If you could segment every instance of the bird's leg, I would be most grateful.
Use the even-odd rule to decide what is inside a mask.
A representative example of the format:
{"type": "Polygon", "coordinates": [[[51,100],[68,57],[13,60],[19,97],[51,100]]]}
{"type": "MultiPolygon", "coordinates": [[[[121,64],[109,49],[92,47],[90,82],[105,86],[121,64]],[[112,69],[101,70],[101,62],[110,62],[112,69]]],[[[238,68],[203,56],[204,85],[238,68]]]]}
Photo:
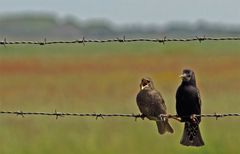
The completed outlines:
{"type": "Polygon", "coordinates": [[[146,116],[143,114],[141,114],[140,117],[143,121],[146,116]]]}
{"type": "Polygon", "coordinates": [[[166,119],[165,115],[161,114],[158,116],[158,119],[160,119],[160,121],[165,121],[166,119]]]}
{"type": "Polygon", "coordinates": [[[199,119],[198,121],[196,114],[192,114],[190,117],[191,120],[195,123],[199,123],[199,119]]]}

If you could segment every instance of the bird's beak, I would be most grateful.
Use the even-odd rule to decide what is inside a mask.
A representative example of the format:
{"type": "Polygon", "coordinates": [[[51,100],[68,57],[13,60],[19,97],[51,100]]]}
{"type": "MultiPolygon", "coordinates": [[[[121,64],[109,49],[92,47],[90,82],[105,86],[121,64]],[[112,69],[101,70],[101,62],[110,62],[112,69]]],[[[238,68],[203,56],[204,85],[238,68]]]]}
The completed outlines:
{"type": "Polygon", "coordinates": [[[178,77],[183,78],[187,77],[187,74],[183,73],[185,74],[182,74],[178,77]]]}
{"type": "Polygon", "coordinates": [[[146,80],[142,80],[141,84],[140,85],[140,90],[142,90],[147,87],[149,86],[146,80]]]}
{"type": "Polygon", "coordinates": [[[145,86],[141,84],[140,87],[141,91],[142,90],[146,87],[148,87],[148,85],[145,85],[145,86]]]}

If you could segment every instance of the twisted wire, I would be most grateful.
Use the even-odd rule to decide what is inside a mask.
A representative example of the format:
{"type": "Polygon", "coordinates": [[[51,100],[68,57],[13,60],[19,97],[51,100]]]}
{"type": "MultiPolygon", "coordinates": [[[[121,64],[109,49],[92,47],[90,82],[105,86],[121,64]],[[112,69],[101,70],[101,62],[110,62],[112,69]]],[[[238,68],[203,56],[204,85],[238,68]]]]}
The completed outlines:
{"type": "Polygon", "coordinates": [[[5,45],[3,46],[10,45],[22,45],[26,44],[33,45],[43,45],[62,44],[82,44],[84,45],[88,43],[109,43],[118,42],[122,43],[135,42],[147,42],[160,43],[164,44],[167,42],[190,42],[197,41],[201,43],[201,42],[206,41],[239,41],[240,39],[240,37],[205,37],[207,36],[202,37],[198,37],[198,36],[191,38],[168,38],[166,37],[158,39],[154,38],[142,38],[126,39],[125,35],[123,38],[107,39],[85,39],[84,37],[81,39],[69,41],[60,40],[56,41],[47,41],[47,39],[45,38],[41,41],[23,41],[25,40],[19,41],[8,41],[5,37],[3,41],[0,41],[0,45],[5,45]]]}
{"type": "MultiPolygon", "coordinates": [[[[144,119],[144,117],[140,114],[131,114],[113,113],[109,114],[103,113],[79,113],[61,112],[57,112],[56,110],[53,112],[32,112],[14,111],[0,111],[0,115],[15,115],[25,117],[25,115],[29,115],[30,116],[34,115],[37,116],[55,116],[57,120],[60,117],[74,116],[79,117],[95,117],[96,119],[100,118],[109,117],[123,117],[139,119],[138,118],[144,119]]],[[[207,114],[195,115],[196,117],[213,118],[213,117],[217,119],[219,118],[228,117],[236,117],[240,116],[240,113],[221,113],[223,114],[217,113],[213,113],[215,114],[207,114]]],[[[163,118],[174,119],[179,117],[177,115],[165,114],[161,114],[160,116],[159,114],[159,118],[163,118]]]]}

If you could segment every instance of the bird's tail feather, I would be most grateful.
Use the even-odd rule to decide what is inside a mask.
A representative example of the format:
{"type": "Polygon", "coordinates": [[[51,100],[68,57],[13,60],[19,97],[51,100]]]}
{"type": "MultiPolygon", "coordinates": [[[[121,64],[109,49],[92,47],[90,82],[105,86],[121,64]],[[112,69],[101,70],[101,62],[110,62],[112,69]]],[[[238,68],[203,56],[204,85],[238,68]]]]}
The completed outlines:
{"type": "Polygon", "coordinates": [[[200,130],[199,128],[199,124],[195,123],[186,122],[184,128],[184,130],[182,138],[180,142],[182,145],[189,146],[197,146],[195,147],[203,146],[204,144],[204,142],[201,136],[200,130]]]}
{"type": "Polygon", "coordinates": [[[173,128],[171,127],[167,120],[165,121],[157,121],[156,123],[158,128],[158,132],[161,134],[163,134],[167,132],[172,133],[174,132],[173,128]]]}

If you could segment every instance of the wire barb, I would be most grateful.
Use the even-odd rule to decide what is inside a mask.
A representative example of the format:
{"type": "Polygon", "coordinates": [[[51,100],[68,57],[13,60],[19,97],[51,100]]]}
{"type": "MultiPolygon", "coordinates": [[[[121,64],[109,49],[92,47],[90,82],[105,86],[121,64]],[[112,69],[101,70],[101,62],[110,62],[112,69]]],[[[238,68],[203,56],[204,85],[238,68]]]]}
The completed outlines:
{"type": "Polygon", "coordinates": [[[59,117],[63,117],[63,113],[59,112],[57,112],[56,109],[54,113],[56,117],[56,121],[59,117]]]}
{"type": "Polygon", "coordinates": [[[206,40],[206,39],[205,35],[204,37],[200,37],[196,36],[196,39],[200,42],[198,43],[202,43],[202,41],[206,40]]]}
{"type": "Polygon", "coordinates": [[[96,119],[97,121],[99,117],[100,118],[104,119],[104,118],[102,114],[96,114],[96,119]]]}
{"type": "Polygon", "coordinates": [[[162,44],[165,45],[166,39],[167,37],[165,35],[164,37],[160,42],[164,43],[162,44]]]}
{"type": "MultiPolygon", "coordinates": [[[[127,40],[126,39],[124,34],[123,39],[121,39],[117,37],[117,41],[121,43],[123,43],[127,40]]],[[[116,40],[111,40],[111,42],[114,41],[116,40]]],[[[104,40],[104,42],[105,42],[105,41],[104,40]]]]}
{"type": "Polygon", "coordinates": [[[6,49],[7,40],[5,36],[3,40],[3,41],[0,42],[0,44],[4,46],[6,49]]]}
{"type": "Polygon", "coordinates": [[[23,111],[17,111],[16,114],[18,117],[19,115],[23,117],[21,118],[24,118],[24,114],[23,111]]]}
{"type": "Polygon", "coordinates": [[[85,46],[85,37],[83,35],[82,42],[83,46],[85,46]]]}
{"type": "Polygon", "coordinates": [[[47,39],[45,37],[43,41],[44,42],[39,42],[39,45],[45,45],[47,43],[47,39]]]}

